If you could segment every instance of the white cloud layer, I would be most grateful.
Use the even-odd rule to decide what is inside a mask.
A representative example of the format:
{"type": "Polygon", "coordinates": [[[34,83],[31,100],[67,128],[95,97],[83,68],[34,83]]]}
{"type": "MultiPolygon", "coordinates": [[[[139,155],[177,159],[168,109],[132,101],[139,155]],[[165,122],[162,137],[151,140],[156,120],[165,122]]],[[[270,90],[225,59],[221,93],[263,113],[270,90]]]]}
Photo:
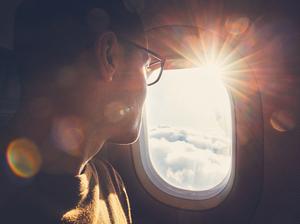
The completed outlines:
{"type": "Polygon", "coordinates": [[[177,187],[190,190],[204,190],[209,189],[215,186],[223,180],[230,169],[231,161],[231,139],[219,136],[201,134],[186,130],[181,130],[168,127],[159,127],[154,129],[150,130],[149,135],[150,153],[150,157],[154,167],[165,181],[177,187]]]}

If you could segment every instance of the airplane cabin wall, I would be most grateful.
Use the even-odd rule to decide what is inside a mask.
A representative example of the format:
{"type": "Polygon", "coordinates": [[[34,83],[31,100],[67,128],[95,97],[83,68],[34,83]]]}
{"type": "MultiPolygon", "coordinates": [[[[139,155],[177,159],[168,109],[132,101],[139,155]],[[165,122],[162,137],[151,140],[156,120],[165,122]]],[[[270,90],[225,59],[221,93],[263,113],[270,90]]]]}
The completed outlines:
{"type": "MultiPolygon", "coordinates": [[[[242,11],[246,14],[253,11],[255,15],[263,14],[273,16],[275,22],[279,23],[277,32],[273,35],[286,34],[280,42],[281,63],[285,65],[277,71],[273,69],[271,73],[260,74],[255,77],[258,82],[262,103],[264,150],[264,169],[261,196],[253,216],[248,218],[249,223],[256,224],[263,224],[267,223],[278,224],[286,223],[291,224],[300,223],[299,213],[300,209],[300,170],[299,166],[300,150],[300,80],[299,57],[300,53],[299,16],[299,8],[295,1],[259,1],[239,1],[235,0],[222,6],[235,12],[242,11]],[[284,111],[288,117],[289,123],[295,126],[284,132],[275,130],[270,123],[272,116],[279,111],[284,111]]],[[[128,188],[135,223],[180,223],[185,224],[198,223],[222,223],[222,217],[216,217],[212,220],[209,216],[200,216],[201,211],[187,211],[170,207],[159,202],[149,195],[142,186],[134,170],[133,161],[130,147],[122,146],[108,145],[100,152],[103,156],[112,162],[121,174],[128,188]],[[147,195],[142,198],[137,198],[138,195],[147,195]]],[[[12,48],[13,14],[16,5],[20,0],[8,0],[0,2],[0,45],[5,47],[12,48]]],[[[179,1],[162,1],[163,8],[157,0],[147,1],[148,10],[144,15],[150,27],[159,21],[150,17],[159,14],[156,10],[171,7],[180,6],[179,1]]],[[[236,216],[243,216],[248,214],[239,213],[239,204],[236,204],[236,212],[229,215],[236,216]]],[[[271,64],[273,59],[273,66],[277,65],[274,55],[268,55],[271,64]]],[[[205,1],[199,1],[201,6],[206,7],[205,1]]],[[[164,21],[170,24],[176,20],[164,21]]],[[[207,1],[215,3],[220,1],[207,1]]],[[[234,191],[239,191],[238,186],[234,191]]]]}

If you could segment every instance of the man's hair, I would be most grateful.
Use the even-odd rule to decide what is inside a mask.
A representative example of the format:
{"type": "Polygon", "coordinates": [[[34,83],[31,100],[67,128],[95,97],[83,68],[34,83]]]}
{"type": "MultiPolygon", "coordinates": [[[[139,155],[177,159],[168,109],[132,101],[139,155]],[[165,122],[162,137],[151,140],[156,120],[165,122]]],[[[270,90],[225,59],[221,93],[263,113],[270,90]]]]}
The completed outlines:
{"type": "MultiPolygon", "coordinates": [[[[129,10],[121,0],[25,0],[17,9],[15,19],[15,50],[18,63],[23,76],[36,72],[38,73],[70,64],[79,56],[82,51],[93,47],[96,40],[100,32],[104,30],[97,30],[93,24],[91,25],[89,19],[92,10],[98,9],[104,11],[108,16],[106,31],[111,31],[121,35],[125,34],[132,36],[143,34],[143,25],[138,13],[129,10]]],[[[97,18],[101,20],[106,18],[97,18]]]]}

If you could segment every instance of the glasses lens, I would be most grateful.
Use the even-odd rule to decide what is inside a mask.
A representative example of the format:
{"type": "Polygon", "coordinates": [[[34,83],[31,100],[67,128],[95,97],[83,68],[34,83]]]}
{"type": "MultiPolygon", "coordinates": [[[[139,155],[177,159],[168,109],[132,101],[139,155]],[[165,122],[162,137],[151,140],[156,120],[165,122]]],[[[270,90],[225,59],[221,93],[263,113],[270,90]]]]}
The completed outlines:
{"type": "Polygon", "coordinates": [[[161,72],[162,68],[163,67],[158,67],[160,68],[157,68],[153,70],[149,68],[147,70],[147,85],[150,85],[155,83],[160,77],[161,72]]]}
{"type": "Polygon", "coordinates": [[[162,61],[153,55],[149,54],[149,60],[148,65],[146,69],[147,77],[147,85],[150,85],[156,82],[160,78],[162,67],[162,61]]]}

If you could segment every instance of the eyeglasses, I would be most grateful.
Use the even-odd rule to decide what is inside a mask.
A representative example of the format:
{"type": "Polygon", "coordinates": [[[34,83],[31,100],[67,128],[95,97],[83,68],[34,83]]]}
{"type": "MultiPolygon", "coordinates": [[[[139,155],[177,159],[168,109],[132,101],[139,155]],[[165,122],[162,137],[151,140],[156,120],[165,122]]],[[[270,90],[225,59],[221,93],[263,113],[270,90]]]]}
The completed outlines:
{"type": "Polygon", "coordinates": [[[124,38],[122,38],[122,40],[137,48],[146,52],[148,56],[148,59],[146,64],[145,65],[146,78],[147,86],[151,86],[157,83],[160,79],[161,78],[165,62],[165,61],[166,60],[156,53],[150,50],[131,41],[124,38]]]}

